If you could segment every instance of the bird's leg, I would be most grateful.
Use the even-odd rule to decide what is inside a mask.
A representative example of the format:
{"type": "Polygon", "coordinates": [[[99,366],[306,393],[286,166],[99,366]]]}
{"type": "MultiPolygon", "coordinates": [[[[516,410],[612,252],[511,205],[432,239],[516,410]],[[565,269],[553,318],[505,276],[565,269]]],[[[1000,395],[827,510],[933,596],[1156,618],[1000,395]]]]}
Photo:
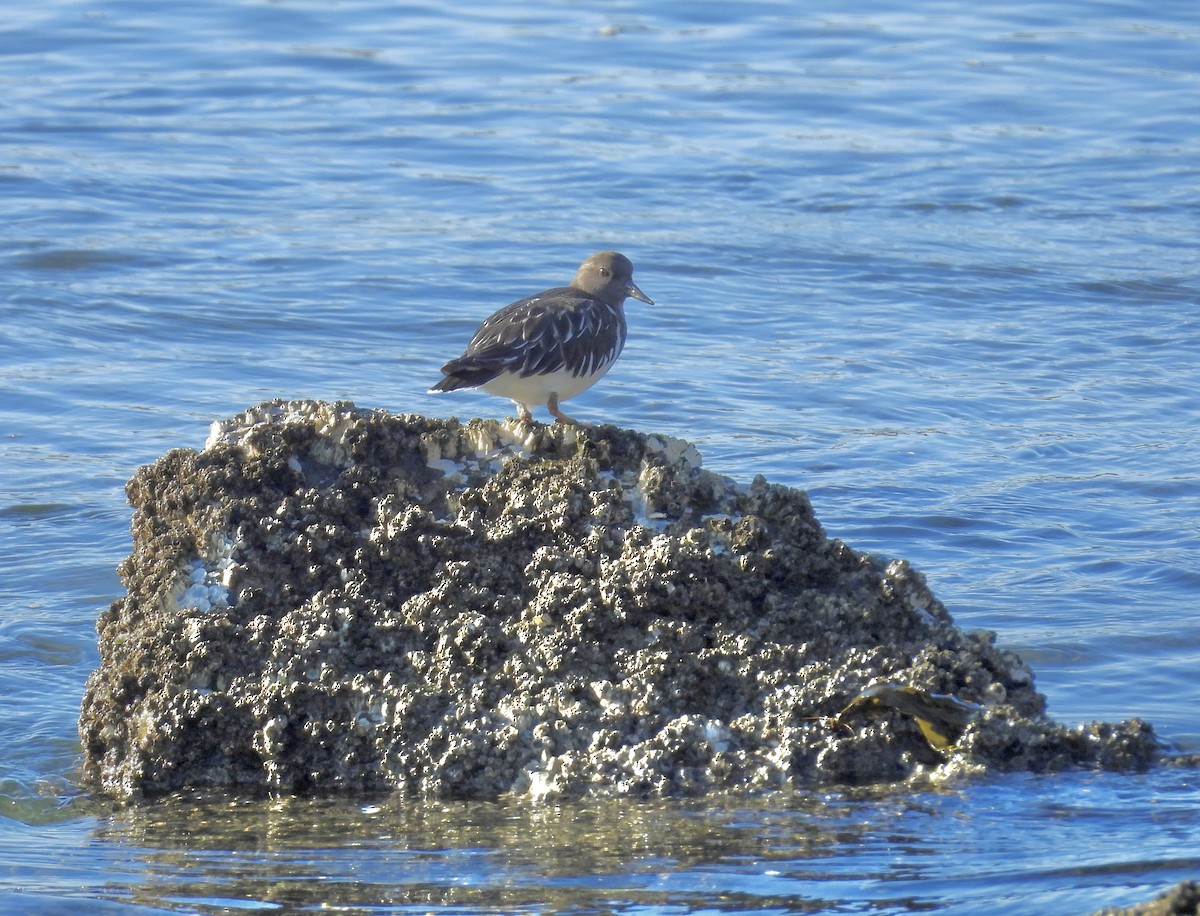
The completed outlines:
{"type": "Polygon", "coordinates": [[[589,426],[589,424],[578,421],[565,414],[559,409],[557,393],[551,393],[547,402],[547,407],[550,413],[555,417],[557,422],[574,426],[589,426]]]}
{"type": "Polygon", "coordinates": [[[515,401],[513,403],[517,408],[519,421],[524,424],[533,424],[533,419],[530,409],[525,404],[515,401]]]}

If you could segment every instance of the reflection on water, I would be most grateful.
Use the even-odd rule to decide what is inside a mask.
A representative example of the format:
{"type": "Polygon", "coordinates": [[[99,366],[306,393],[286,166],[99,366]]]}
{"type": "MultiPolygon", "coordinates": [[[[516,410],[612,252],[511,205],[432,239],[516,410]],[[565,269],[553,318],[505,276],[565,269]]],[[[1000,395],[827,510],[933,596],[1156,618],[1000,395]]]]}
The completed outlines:
{"type": "MultiPolygon", "coordinates": [[[[162,906],[165,898],[203,905],[233,900],[295,905],[477,907],[499,911],[526,906],[574,908],[601,904],[699,906],[736,911],[777,903],[795,906],[803,897],[786,888],[824,871],[820,863],[860,844],[871,827],[857,805],[826,796],[674,803],[611,801],[555,807],[530,807],[522,802],[425,804],[386,797],[353,801],[297,799],[251,800],[209,795],[171,799],[159,805],[122,812],[96,832],[97,841],[144,850],[147,879],[133,894],[139,904],[162,906]],[[754,891],[738,891],[729,878],[741,874],[763,879],[754,891]]],[[[933,811],[918,799],[891,802],[910,812],[933,811]]],[[[128,890],[116,886],[103,893],[119,900],[128,890]]],[[[919,838],[896,835],[894,841],[919,844],[919,838]]]]}
{"type": "Polygon", "coordinates": [[[1163,887],[1200,870],[1200,857],[1179,845],[1200,838],[1200,783],[1191,771],[1176,770],[1135,777],[1106,774],[1062,774],[1051,779],[1021,775],[955,788],[879,788],[848,793],[776,794],[756,798],[642,802],[623,799],[540,807],[520,801],[425,803],[385,796],[351,799],[255,799],[205,793],[169,797],[161,803],[117,812],[94,828],[93,849],[123,861],[117,870],[144,875],[134,886],[117,880],[92,887],[96,898],[167,908],[242,909],[252,902],[302,908],[396,908],[426,906],[475,912],[636,910],[640,906],[721,912],[807,912],[870,905],[874,911],[988,912],[1009,905],[1017,912],[1084,912],[1117,901],[1134,902],[1139,894],[1105,889],[1145,874],[1147,888],[1163,887]],[[1138,843],[1113,845],[1102,839],[1116,826],[1138,843]]]}

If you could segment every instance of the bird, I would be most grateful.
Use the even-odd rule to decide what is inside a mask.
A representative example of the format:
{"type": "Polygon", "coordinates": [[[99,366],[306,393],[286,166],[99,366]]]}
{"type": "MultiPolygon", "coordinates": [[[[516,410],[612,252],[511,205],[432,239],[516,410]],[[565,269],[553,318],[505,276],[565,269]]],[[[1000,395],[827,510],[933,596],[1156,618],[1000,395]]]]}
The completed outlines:
{"type": "Polygon", "coordinates": [[[627,257],[615,251],[603,251],[586,258],[568,286],[550,289],[517,301],[493,313],[478,329],[461,356],[447,362],[441,369],[444,377],[428,391],[434,393],[473,388],[514,401],[521,423],[532,424],[532,407],[544,405],[559,423],[577,426],[585,425],[563,413],[560,404],[588,389],[609,370],[623,348],[628,334],[623,304],[628,296],[651,305],[655,303],[633,283],[633,265],[627,257]]]}
{"type": "Polygon", "coordinates": [[[926,741],[937,751],[945,752],[951,750],[973,718],[985,709],[982,705],[967,702],[949,694],[936,694],[910,686],[882,683],[863,690],[837,717],[840,722],[851,711],[885,708],[893,709],[914,719],[926,741]]]}

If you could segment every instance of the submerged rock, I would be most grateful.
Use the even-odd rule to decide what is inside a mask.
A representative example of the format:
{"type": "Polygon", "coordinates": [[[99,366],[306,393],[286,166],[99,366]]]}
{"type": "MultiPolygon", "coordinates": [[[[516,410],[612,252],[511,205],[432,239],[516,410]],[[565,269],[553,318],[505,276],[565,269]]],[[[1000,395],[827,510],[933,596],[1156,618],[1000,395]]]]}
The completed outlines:
{"type": "Polygon", "coordinates": [[[1048,720],[1030,668],[987,633],[961,631],[907,562],[876,559],[825,536],[804,492],[756,478],[748,487],[702,469],[696,449],[681,440],[613,428],[521,427],[514,422],[435,420],[310,401],[275,401],[215,425],[204,451],[175,449],[131,479],[134,551],[120,568],[128,592],[99,621],[101,664],[88,682],[81,720],[85,777],[104,793],[130,799],[198,785],[251,787],[283,792],[393,789],[421,796],[668,794],[892,781],[934,768],[1141,768],[1159,753],[1151,727],[1139,721],[1068,728],[1048,720]],[[887,708],[879,718],[836,718],[864,688],[896,683],[982,706],[947,752],[930,747],[914,719],[887,708]]]}

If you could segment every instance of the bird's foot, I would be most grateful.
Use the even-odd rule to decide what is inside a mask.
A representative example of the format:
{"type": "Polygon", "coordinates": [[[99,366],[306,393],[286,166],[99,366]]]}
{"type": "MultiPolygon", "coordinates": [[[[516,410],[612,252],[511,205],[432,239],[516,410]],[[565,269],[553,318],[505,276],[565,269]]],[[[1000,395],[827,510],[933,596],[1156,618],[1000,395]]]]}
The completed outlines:
{"type": "Polygon", "coordinates": [[[557,394],[553,394],[548,398],[547,407],[549,411],[556,419],[556,423],[580,427],[590,427],[592,424],[576,420],[562,412],[559,408],[557,394]]]}

